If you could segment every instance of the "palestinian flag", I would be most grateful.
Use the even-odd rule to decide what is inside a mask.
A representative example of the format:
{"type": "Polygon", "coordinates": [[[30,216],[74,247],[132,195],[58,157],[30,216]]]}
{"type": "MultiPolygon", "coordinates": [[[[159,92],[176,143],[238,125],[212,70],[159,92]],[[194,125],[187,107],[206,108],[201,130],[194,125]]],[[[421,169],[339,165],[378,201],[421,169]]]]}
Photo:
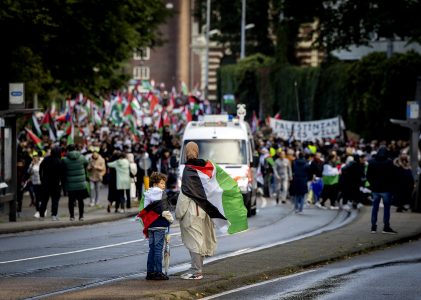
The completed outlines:
{"type": "Polygon", "coordinates": [[[150,103],[150,114],[154,114],[153,113],[155,109],[155,106],[159,104],[159,100],[158,97],[151,92],[149,92],[148,99],[150,103]]]}
{"type": "Polygon", "coordinates": [[[47,130],[50,129],[51,125],[51,116],[49,111],[48,109],[45,113],[40,125],[42,126],[40,127],[47,129],[47,130]]]}
{"type": "Polygon", "coordinates": [[[151,188],[146,191],[142,196],[139,206],[139,212],[136,218],[140,220],[143,226],[143,232],[146,238],[148,238],[148,230],[152,223],[156,221],[161,215],[164,210],[164,204],[162,200],[163,198],[163,191],[158,188],[151,188]],[[145,195],[146,193],[150,204],[144,207],[145,201],[145,195]]]}
{"type": "Polygon", "coordinates": [[[187,104],[184,109],[185,113],[185,118],[187,123],[192,121],[192,115],[188,106],[187,104]]]}
{"type": "Polygon", "coordinates": [[[143,233],[147,239],[148,237],[148,230],[151,224],[157,220],[161,214],[159,212],[160,210],[162,214],[162,205],[161,201],[155,201],[149,205],[145,208],[141,210],[137,216],[141,219],[144,227],[143,232],[143,233]]]}
{"type": "Polygon", "coordinates": [[[44,149],[43,148],[42,142],[39,137],[37,136],[30,130],[26,128],[25,129],[27,132],[27,134],[34,144],[36,146],[40,149],[44,149]]]}
{"type": "Polygon", "coordinates": [[[247,216],[247,210],[244,205],[242,196],[236,181],[229,176],[222,168],[208,160],[204,166],[186,165],[183,171],[181,192],[196,202],[213,220],[219,227],[228,225],[228,233],[233,234],[248,229],[247,216]]]}
{"type": "Polygon", "coordinates": [[[34,133],[38,136],[41,136],[42,134],[39,123],[37,119],[35,114],[33,114],[31,119],[30,122],[32,129],[36,132],[34,133]]]}
{"type": "Polygon", "coordinates": [[[72,124],[71,123],[67,129],[66,128],[67,141],[67,145],[74,144],[74,125],[72,124]]]}

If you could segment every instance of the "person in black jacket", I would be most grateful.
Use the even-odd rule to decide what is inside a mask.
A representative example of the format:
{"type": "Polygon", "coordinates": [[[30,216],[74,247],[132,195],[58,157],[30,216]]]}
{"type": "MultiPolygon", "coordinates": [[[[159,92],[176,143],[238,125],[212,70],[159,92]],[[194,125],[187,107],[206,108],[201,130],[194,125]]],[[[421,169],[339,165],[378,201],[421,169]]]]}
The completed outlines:
{"type": "Polygon", "coordinates": [[[397,176],[398,180],[396,181],[396,185],[394,193],[394,203],[397,207],[397,212],[408,211],[410,202],[414,188],[414,181],[408,155],[404,151],[394,160],[394,164],[396,168],[397,176]]]}
{"type": "Polygon", "coordinates": [[[303,211],[304,201],[304,196],[308,191],[308,182],[310,179],[310,173],[309,166],[307,162],[304,158],[304,153],[300,152],[297,159],[293,161],[292,168],[292,172],[291,193],[294,197],[294,205],[296,213],[300,213],[303,211]]]}
{"type": "Polygon", "coordinates": [[[51,150],[51,154],[43,159],[40,166],[41,191],[42,199],[40,211],[40,218],[44,218],[48,202],[50,197],[52,202],[52,220],[57,222],[58,218],[58,207],[60,198],[61,188],[61,177],[60,175],[63,167],[61,157],[61,147],[55,147],[51,150]]]}
{"type": "Polygon", "coordinates": [[[390,219],[391,195],[395,178],[395,168],[391,159],[389,159],[386,147],[381,146],[374,158],[369,161],[367,172],[367,180],[369,181],[371,190],[373,195],[373,202],[371,220],[371,232],[376,234],[377,228],[377,217],[379,208],[380,200],[383,200],[384,210],[383,222],[384,224],[383,233],[394,234],[398,233],[390,227],[390,219]]]}
{"type": "Polygon", "coordinates": [[[353,202],[353,206],[356,207],[358,203],[360,203],[361,192],[360,189],[364,175],[358,161],[360,156],[356,155],[354,156],[348,156],[346,161],[346,165],[342,168],[341,173],[340,180],[339,178],[340,189],[342,193],[343,203],[343,208],[348,211],[351,209],[351,208],[348,202],[353,202]]]}

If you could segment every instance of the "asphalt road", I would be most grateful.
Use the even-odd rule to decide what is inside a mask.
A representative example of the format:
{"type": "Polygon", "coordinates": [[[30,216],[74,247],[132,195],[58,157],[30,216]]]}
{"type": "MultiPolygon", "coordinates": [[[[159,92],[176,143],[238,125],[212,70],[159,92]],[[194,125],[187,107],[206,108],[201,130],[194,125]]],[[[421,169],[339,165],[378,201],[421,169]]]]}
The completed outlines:
{"type": "MultiPolygon", "coordinates": [[[[0,236],[0,298],[5,299],[1,293],[2,285],[7,285],[8,290],[16,291],[15,295],[8,295],[10,299],[36,297],[63,290],[81,287],[87,285],[103,284],[120,278],[143,277],[146,270],[148,243],[140,233],[140,226],[130,218],[121,221],[60,229],[54,229],[0,236]]],[[[207,260],[209,261],[250,251],[299,237],[342,220],[344,212],[314,209],[308,209],[301,215],[294,214],[290,205],[275,205],[273,201],[259,201],[260,207],[257,216],[250,218],[248,231],[231,236],[218,233],[218,246],[217,255],[207,260]]],[[[171,265],[170,274],[188,269],[189,256],[187,250],[182,244],[178,226],[173,226],[171,230],[171,265]]]]}
{"type": "Polygon", "coordinates": [[[250,299],[342,299],[346,300],[357,299],[421,299],[421,240],[390,248],[336,263],[330,264],[322,268],[310,270],[304,272],[235,290],[227,292],[221,295],[215,295],[205,299],[228,299],[232,300],[239,299],[243,300],[250,299]]]}

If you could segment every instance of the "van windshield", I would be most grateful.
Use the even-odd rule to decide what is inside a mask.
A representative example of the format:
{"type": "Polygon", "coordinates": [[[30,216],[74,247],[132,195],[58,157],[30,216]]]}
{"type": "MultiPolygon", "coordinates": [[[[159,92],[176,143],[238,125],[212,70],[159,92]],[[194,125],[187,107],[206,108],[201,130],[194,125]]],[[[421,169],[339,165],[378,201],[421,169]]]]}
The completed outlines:
{"type": "MultiPolygon", "coordinates": [[[[199,150],[199,158],[210,160],[215,163],[220,164],[233,164],[240,165],[238,164],[247,165],[247,148],[245,140],[219,140],[211,139],[209,140],[185,140],[183,149],[188,142],[192,141],[198,144],[199,150]]],[[[185,153],[183,150],[183,156],[181,160],[182,165],[186,163],[185,153]]]]}

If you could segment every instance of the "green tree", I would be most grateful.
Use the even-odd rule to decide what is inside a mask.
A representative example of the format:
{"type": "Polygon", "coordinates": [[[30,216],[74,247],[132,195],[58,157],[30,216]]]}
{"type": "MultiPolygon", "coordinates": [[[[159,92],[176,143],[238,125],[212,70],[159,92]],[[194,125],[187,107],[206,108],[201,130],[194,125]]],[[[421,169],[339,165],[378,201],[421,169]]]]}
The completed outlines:
{"type": "Polygon", "coordinates": [[[346,49],[352,45],[367,45],[372,41],[380,38],[395,39],[405,39],[411,42],[421,42],[421,19],[419,15],[421,8],[421,2],[410,0],[389,1],[375,0],[274,0],[274,14],[279,15],[279,21],[276,25],[278,35],[279,55],[287,56],[289,62],[295,63],[292,51],[295,46],[300,23],[318,21],[318,26],[312,34],[316,34],[318,38],[315,46],[325,49],[329,52],[336,49],[346,49]]]}
{"type": "Polygon", "coordinates": [[[126,78],[121,70],[123,62],[127,60],[136,47],[155,46],[162,42],[159,38],[158,27],[165,19],[169,13],[162,1],[150,0],[37,0],[5,0],[0,2],[0,36],[6,46],[0,47],[0,87],[4,98],[8,82],[21,81],[26,83],[29,94],[47,89],[56,88],[63,92],[74,92],[81,91],[87,93],[100,92],[121,86],[126,78]]]}

